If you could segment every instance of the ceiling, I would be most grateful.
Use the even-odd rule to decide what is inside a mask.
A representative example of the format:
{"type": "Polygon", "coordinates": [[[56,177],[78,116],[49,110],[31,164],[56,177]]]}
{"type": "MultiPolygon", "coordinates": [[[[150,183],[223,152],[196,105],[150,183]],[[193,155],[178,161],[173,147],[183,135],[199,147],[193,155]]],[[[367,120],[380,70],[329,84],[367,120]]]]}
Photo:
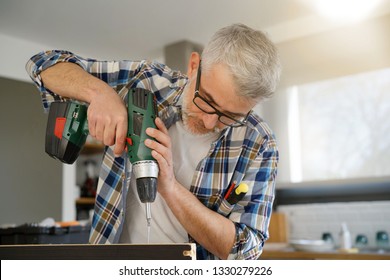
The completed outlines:
{"type": "MultiPolygon", "coordinates": [[[[204,45],[213,33],[219,28],[232,23],[241,22],[254,28],[266,31],[274,41],[281,41],[323,30],[324,22],[310,5],[315,0],[192,0],[153,0],[146,1],[116,0],[0,0],[0,34],[35,42],[54,48],[71,50],[79,54],[102,59],[120,59],[163,58],[163,46],[182,40],[187,40],[204,45]]],[[[390,0],[382,0],[371,15],[390,13],[390,0]]]]}

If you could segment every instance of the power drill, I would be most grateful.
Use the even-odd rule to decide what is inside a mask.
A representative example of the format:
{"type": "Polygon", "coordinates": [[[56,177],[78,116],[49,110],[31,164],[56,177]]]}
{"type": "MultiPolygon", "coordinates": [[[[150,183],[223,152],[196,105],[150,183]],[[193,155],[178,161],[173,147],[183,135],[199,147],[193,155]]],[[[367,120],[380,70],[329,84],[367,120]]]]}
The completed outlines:
{"type": "MultiPolygon", "coordinates": [[[[155,123],[155,119],[157,115],[157,109],[154,94],[148,90],[137,88],[128,90],[128,129],[126,141],[128,157],[133,167],[132,172],[136,179],[136,183],[138,195],[142,203],[146,203],[146,218],[149,227],[151,220],[151,203],[156,199],[157,188],[158,166],[156,161],[151,155],[151,150],[145,146],[144,141],[148,138],[152,139],[144,131],[149,127],[156,128],[155,123]]],[[[88,128],[87,113],[87,105],[73,101],[65,102],[53,102],[50,107],[47,125],[45,143],[45,151],[52,157],[68,164],[73,164],[78,157],[85,143],[89,132],[88,128]]]]}

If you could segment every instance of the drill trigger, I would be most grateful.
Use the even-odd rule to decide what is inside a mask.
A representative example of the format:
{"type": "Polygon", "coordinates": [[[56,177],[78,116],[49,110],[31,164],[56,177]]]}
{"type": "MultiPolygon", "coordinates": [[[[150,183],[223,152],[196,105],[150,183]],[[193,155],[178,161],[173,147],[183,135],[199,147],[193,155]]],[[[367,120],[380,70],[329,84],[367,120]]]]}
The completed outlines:
{"type": "Polygon", "coordinates": [[[126,140],[127,144],[131,146],[133,145],[133,142],[131,138],[129,137],[127,137],[126,140]]]}

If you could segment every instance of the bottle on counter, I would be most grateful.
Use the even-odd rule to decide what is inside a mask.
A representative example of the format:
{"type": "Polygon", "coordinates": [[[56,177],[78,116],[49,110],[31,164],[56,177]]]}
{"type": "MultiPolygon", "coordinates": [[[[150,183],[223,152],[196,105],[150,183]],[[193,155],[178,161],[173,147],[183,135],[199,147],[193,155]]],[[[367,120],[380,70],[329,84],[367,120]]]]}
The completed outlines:
{"type": "Polygon", "coordinates": [[[348,250],[351,249],[352,245],[351,235],[345,222],[343,222],[341,226],[341,230],[339,235],[340,245],[340,249],[344,250],[348,250]]]}
{"type": "Polygon", "coordinates": [[[328,243],[330,244],[334,244],[334,240],[332,234],[329,232],[324,232],[322,235],[322,240],[323,240],[328,243]]]}
{"type": "Polygon", "coordinates": [[[376,233],[376,242],[378,249],[386,249],[390,247],[389,244],[389,236],[387,232],[382,230],[381,230],[376,233]]]}

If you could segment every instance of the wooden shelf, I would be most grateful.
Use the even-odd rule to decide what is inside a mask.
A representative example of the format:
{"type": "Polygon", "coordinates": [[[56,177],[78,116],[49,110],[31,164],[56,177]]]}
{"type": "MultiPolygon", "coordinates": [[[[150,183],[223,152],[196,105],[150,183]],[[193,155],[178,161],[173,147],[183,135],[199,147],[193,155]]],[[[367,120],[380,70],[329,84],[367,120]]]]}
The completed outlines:
{"type": "Polygon", "coordinates": [[[95,198],[91,197],[81,197],[76,200],[76,205],[94,205],[95,201],[95,198]]]}
{"type": "Polygon", "coordinates": [[[83,148],[80,153],[83,155],[90,155],[102,153],[105,147],[103,144],[99,143],[86,143],[84,147],[83,148]]]}
{"type": "Polygon", "coordinates": [[[329,260],[390,260],[390,252],[388,251],[385,253],[365,252],[353,253],[342,252],[335,250],[328,252],[313,252],[297,251],[290,247],[286,244],[280,243],[271,243],[265,245],[262,255],[261,254],[260,259],[277,260],[312,260],[316,259],[329,260]]]}

